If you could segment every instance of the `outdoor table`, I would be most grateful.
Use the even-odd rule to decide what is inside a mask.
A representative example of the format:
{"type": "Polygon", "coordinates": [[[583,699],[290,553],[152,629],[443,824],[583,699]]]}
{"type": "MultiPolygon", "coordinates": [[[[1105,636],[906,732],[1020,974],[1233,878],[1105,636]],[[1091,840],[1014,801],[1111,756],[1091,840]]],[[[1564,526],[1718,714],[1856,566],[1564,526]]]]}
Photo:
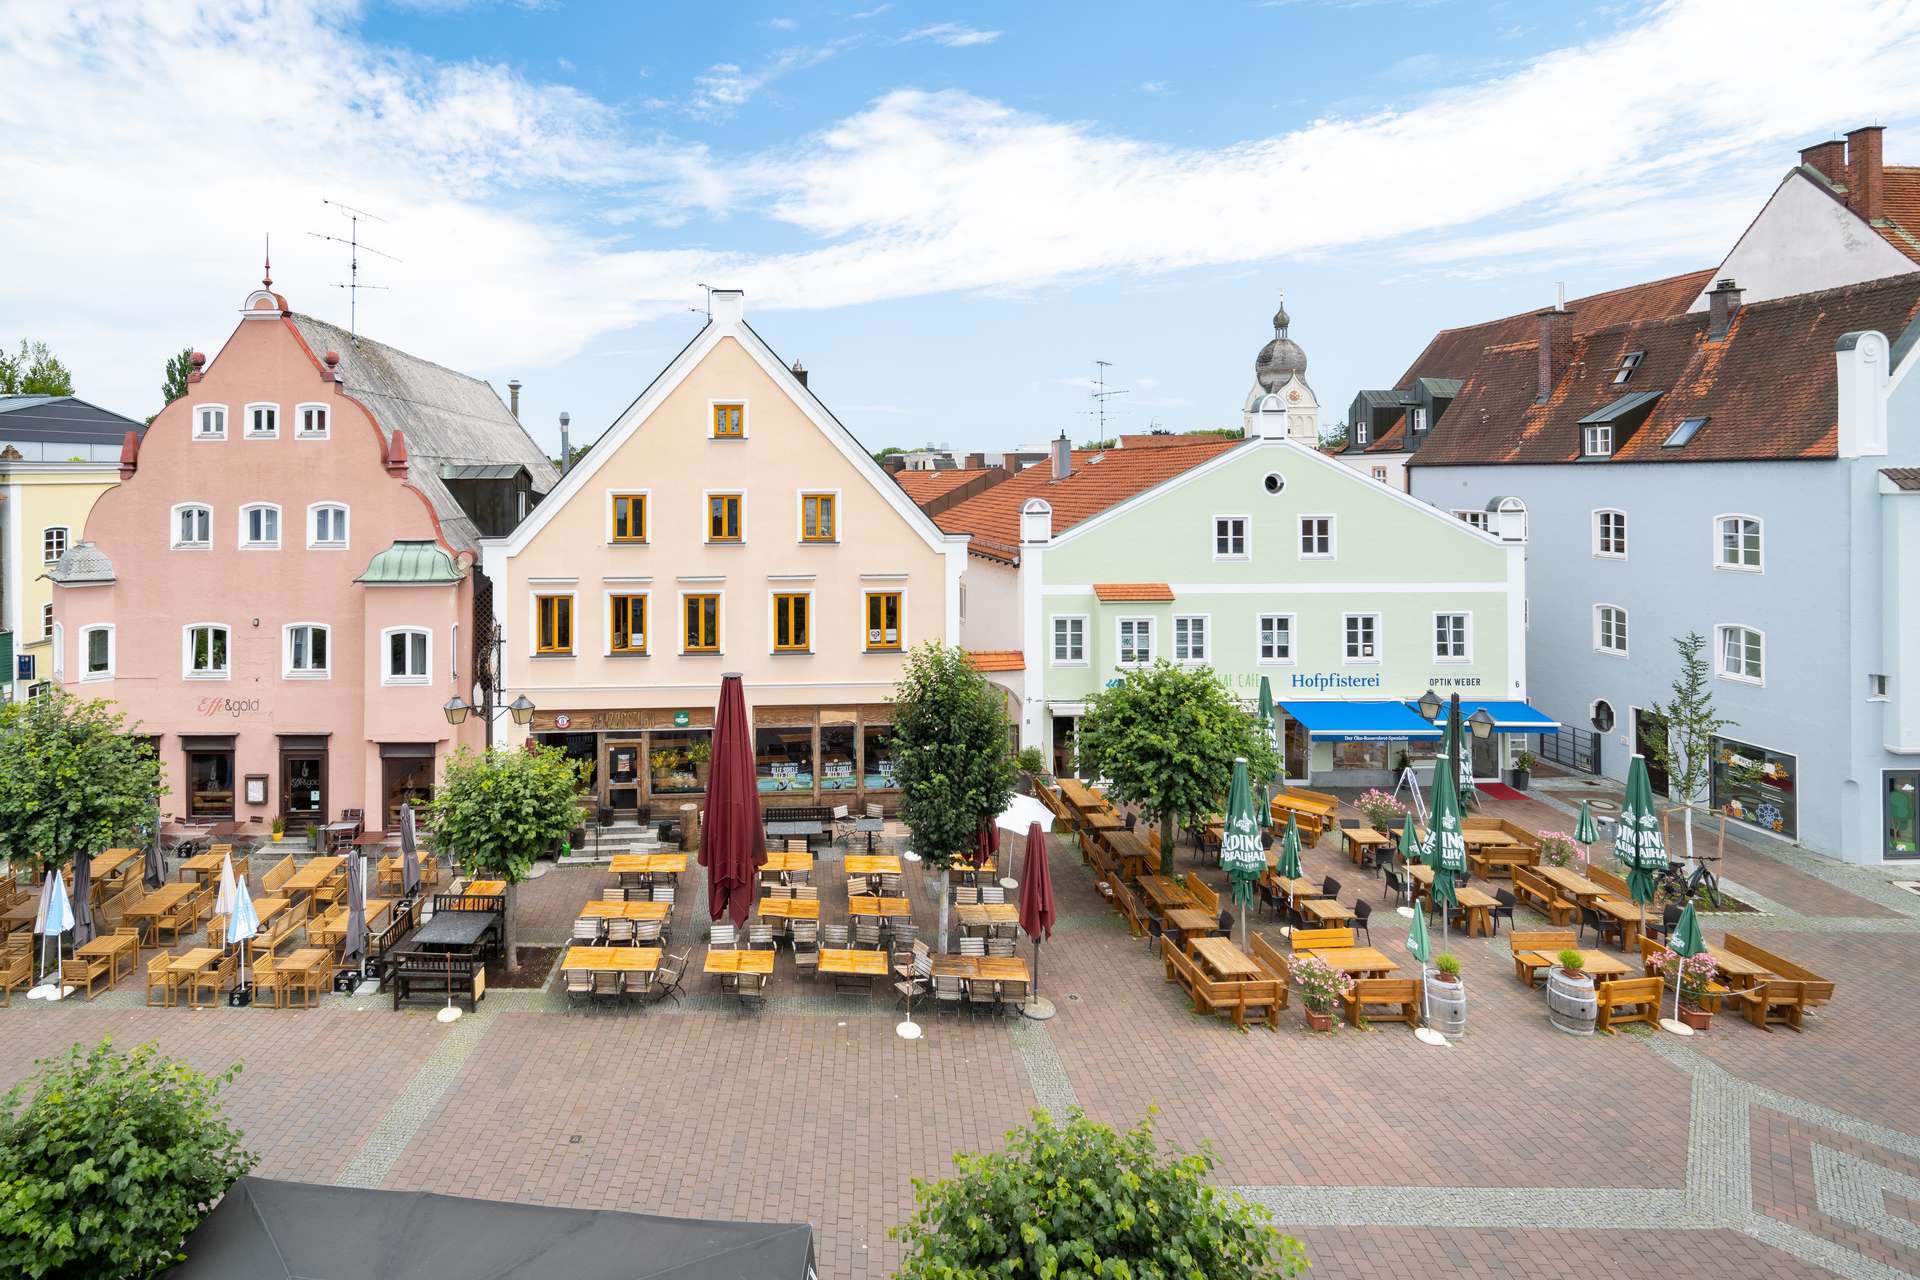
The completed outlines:
{"type": "Polygon", "coordinates": [[[963,928],[988,928],[1001,925],[1016,925],[1018,921],[1018,909],[1014,903],[982,903],[959,906],[956,910],[958,921],[963,928]]]}
{"type": "Polygon", "coordinates": [[[1310,899],[1323,897],[1322,885],[1304,876],[1291,878],[1283,877],[1270,873],[1268,877],[1271,887],[1287,896],[1290,902],[1298,903],[1310,899]]]}
{"type": "Polygon", "coordinates": [[[311,859],[281,886],[283,892],[290,897],[303,893],[311,893],[319,888],[345,865],[345,858],[338,856],[324,856],[311,859]]]}
{"type": "Polygon", "coordinates": [[[1187,951],[1220,980],[1237,980],[1256,979],[1263,975],[1260,967],[1229,938],[1209,937],[1188,938],[1187,951]]]}
{"type": "Polygon", "coordinates": [[[818,900],[764,897],[758,902],[758,913],[763,919],[816,920],[820,918],[820,904],[818,900]]]}
{"type": "Polygon", "coordinates": [[[1567,867],[1542,866],[1535,869],[1536,874],[1577,900],[1582,901],[1602,896],[1607,892],[1603,887],[1567,867]]]}
{"type": "Polygon", "coordinates": [[[635,973],[652,972],[658,969],[663,950],[658,947],[620,946],[589,946],[577,945],[569,948],[559,964],[562,970],[635,973]]]}
{"type": "Polygon", "coordinates": [[[1170,877],[1155,874],[1141,877],[1139,881],[1142,891],[1156,908],[1162,911],[1194,906],[1194,899],[1185,887],[1170,877]]]}
{"type": "Polygon", "coordinates": [[[976,866],[966,855],[961,855],[952,864],[952,870],[977,881],[978,877],[983,875],[992,876],[997,868],[997,863],[991,855],[982,863],[976,866]]]}
{"type": "Polygon", "coordinates": [[[855,833],[864,833],[867,838],[867,852],[870,856],[873,851],[874,836],[884,831],[886,819],[882,818],[870,818],[862,817],[854,820],[852,826],[855,833]]]}
{"type": "Polygon", "coordinates": [[[615,854],[610,861],[610,870],[619,875],[677,875],[685,872],[687,865],[687,856],[684,852],[665,853],[615,854]]]}
{"type": "Polygon", "coordinates": [[[786,874],[810,875],[813,865],[813,858],[810,852],[796,851],[768,851],[765,856],[765,861],[758,870],[763,875],[786,874]]]}
{"type": "Polygon", "coordinates": [[[291,1004],[290,989],[300,989],[303,993],[303,1004],[310,1003],[312,993],[324,980],[324,975],[317,980],[315,971],[331,969],[333,962],[332,950],[318,947],[304,947],[276,960],[274,969],[284,977],[298,980],[291,987],[286,982],[282,983],[282,997],[291,1004]]]}
{"type": "Polygon", "coordinates": [[[31,895],[0,914],[0,939],[3,939],[16,929],[29,928],[33,926],[37,913],[37,895],[31,895]]]}
{"type": "Polygon", "coordinates": [[[639,900],[615,901],[594,900],[585,904],[580,914],[589,918],[623,918],[641,921],[665,921],[669,915],[673,904],[662,901],[639,900]]]}
{"type": "Polygon", "coordinates": [[[1492,926],[1491,910],[1499,904],[1497,899],[1477,889],[1469,887],[1456,887],[1456,900],[1465,918],[1465,931],[1468,937],[1490,935],[1492,926]]]}
{"type": "Polygon", "coordinates": [[[1352,862],[1357,865],[1362,861],[1363,854],[1370,849],[1390,846],[1394,843],[1391,837],[1370,827],[1341,828],[1342,838],[1352,862]]]}
{"type": "Polygon", "coordinates": [[[1343,927],[1354,917],[1353,910],[1335,900],[1315,897],[1303,899],[1296,904],[1302,912],[1312,917],[1313,927],[1343,927]]]}
{"type": "Polygon", "coordinates": [[[704,966],[704,972],[719,974],[772,974],[774,967],[774,952],[770,950],[736,949],[710,949],[707,954],[704,966]]]}
{"type": "Polygon", "coordinates": [[[203,880],[219,874],[223,861],[228,855],[224,853],[207,852],[183,860],[179,865],[183,880],[187,874],[192,874],[196,880],[203,880]]]}
{"type": "Polygon", "coordinates": [[[200,947],[191,949],[181,955],[173,958],[167,966],[167,973],[176,978],[190,978],[220,960],[223,954],[222,948],[200,947]]]}
{"type": "Polygon", "coordinates": [[[1105,833],[1105,844],[1118,861],[1120,873],[1123,880],[1133,880],[1148,874],[1159,865],[1158,855],[1150,850],[1137,831],[1119,830],[1105,833]]]}
{"type": "Polygon", "coordinates": [[[850,855],[844,859],[845,874],[850,877],[867,875],[902,874],[901,859],[896,855],[850,855]]]}
{"type": "Polygon", "coordinates": [[[463,889],[461,896],[487,897],[503,895],[506,889],[506,882],[500,878],[469,881],[463,889]]]}
{"type": "Polygon", "coordinates": [[[113,877],[121,868],[141,857],[141,851],[136,849],[117,848],[108,850],[94,857],[90,865],[90,874],[96,884],[113,877]]]}
{"type": "Polygon", "coordinates": [[[887,973],[888,955],[885,951],[865,949],[822,949],[819,954],[819,972],[871,978],[885,977],[887,973]]]}
{"type": "Polygon", "coordinates": [[[933,957],[931,964],[932,974],[936,977],[957,977],[969,980],[976,979],[994,981],[1028,980],[1030,972],[1026,961],[1020,957],[982,957],[949,955],[933,957]]]}
{"type": "MultiPolygon", "coordinates": [[[[139,901],[128,907],[124,913],[128,920],[151,920],[173,913],[179,906],[182,900],[199,889],[199,884],[180,881],[174,881],[163,885],[158,889],[148,893],[139,901]]],[[[32,921],[32,901],[28,905],[28,924],[32,921]]]]}
{"type": "MultiPolygon", "coordinates": [[[[307,926],[307,938],[316,945],[330,947],[340,946],[344,941],[347,928],[347,905],[343,903],[331,908],[317,919],[310,920],[307,926]]],[[[366,905],[366,928],[369,934],[375,933],[393,905],[393,899],[369,899],[366,905]]]]}
{"type": "Polygon", "coordinates": [[[320,829],[323,836],[323,846],[330,848],[343,839],[350,838],[358,832],[360,824],[352,821],[340,821],[324,825],[320,829]]]}
{"type": "Polygon", "coordinates": [[[1630,951],[1636,949],[1642,921],[1642,910],[1638,904],[1617,898],[1602,896],[1594,899],[1584,904],[1616,921],[1621,925],[1623,949],[1630,951]]]}
{"type": "Polygon", "coordinates": [[[1086,826],[1097,832],[1110,832],[1124,829],[1124,819],[1109,809],[1094,809],[1086,812],[1083,816],[1086,826]]]}
{"type": "Polygon", "coordinates": [[[1312,949],[1308,952],[1332,967],[1351,976],[1362,977],[1384,976],[1393,972],[1397,966],[1387,955],[1372,947],[1346,947],[1342,948],[1312,949]]]}
{"type": "MultiPolygon", "coordinates": [[[[1602,951],[1581,949],[1580,953],[1583,959],[1583,971],[1596,980],[1622,977],[1632,972],[1628,965],[1602,951]]],[[[1525,954],[1525,959],[1536,968],[1558,967],[1559,952],[1532,951],[1525,954]]]]}
{"type": "Polygon", "coordinates": [[[1707,950],[1713,957],[1720,975],[1730,989],[1739,990],[1749,989],[1771,976],[1770,972],[1763,966],[1716,945],[1708,944],[1707,950]]]}
{"type": "Polygon", "coordinates": [[[263,928],[291,906],[291,898],[276,896],[252,900],[252,904],[255,910],[258,923],[263,928]]]}
{"type": "Polygon", "coordinates": [[[904,917],[910,916],[911,912],[909,900],[903,897],[877,897],[865,895],[854,895],[849,897],[849,916],[904,917]]]}
{"type": "Polygon", "coordinates": [[[1164,928],[1175,931],[1189,938],[1206,935],[1219,926],[1215,915],[1199,908],[1191,906],[1166,910],[1163,916],[1164,928]]]}
{"type": "Polygon", "coordinates": [[[1058,779],[1058,790],[1063,799],[1074,809],[1083,814],[1089,811],[1107,808],[1107,801],[1103,795],[1078,778],[1067,777],[1058,779]]]}
{"type": "Polygon", "coordinates": [[[110,962],[110,981],[117,982],[122,975],[119,960],[123,954],[127,959],[125,975],[129,976],[137,970],[139,945],[137,936],[121,934],[105,934],[75,948],[72,955],[85,960],[102,959],[110,962]]]}
{"type": "Polygon", "coordinates": [[[496,911],[458,910],[437,910],[430,919],[411,935],[409,946],[413,950],[461,953],[471,953],[482,945],[488,934],[497,930],[499,915],[496,911]]]}
{"type": "Polygon", "coordinates": [[[817,820],[768,820],[765,824],[765,834],[770,837],[814,837],[824,833],[824,824],[817,820]]]}

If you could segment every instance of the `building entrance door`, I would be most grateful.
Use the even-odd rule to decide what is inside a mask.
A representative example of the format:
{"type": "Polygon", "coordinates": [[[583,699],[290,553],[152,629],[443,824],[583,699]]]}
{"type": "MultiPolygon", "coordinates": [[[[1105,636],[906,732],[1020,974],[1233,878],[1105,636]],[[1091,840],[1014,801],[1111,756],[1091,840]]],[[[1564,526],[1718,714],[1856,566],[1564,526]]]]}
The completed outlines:
{"type": "Polygon", "coordinates": [[[1055,715],[1052,719],[1053,770],[1056,777],[1072,777],[1075,753],[1074,736],[1077,723],[1077,717],[1055,715]]]}
{"type": "Polygon", "coordinates": [[[1288,717],[1284,731],[1283,751],[1286,779],[1294,781],[1305,781],[1309,778],[1311,740],[1307,729],[1303,724],[1288,717]]]}
{"type": "Polygon", "coordinates": [[[1668,740],[1668,727],[1664,718],[1649,710],[1635,708],[1635,751],[1645,757],[1651,789],[1655,795],[1665,798],[1670,796],[1668,773],[1660,762],[1658,748],[1664,748],[1668,740]]]}
{"type": "Polygon", "coordinates": [[[327,758],[324,753],[305,753],[283,752],[281,759],[281,797],[280,814],[289,830],[308,828],[324,824],[327,809],[326,800],[327,758]]]}
{"type": "Polygon", "coordinates": [[[416,810],[432,800],[434,793],[434,763],[431,744],[425,744],[425,755],[407,756],[385,755],[382,760],[384,808],[381,813],[384,831],[398,829],[400,809],[403,803],[411,803],[416,810]]]}

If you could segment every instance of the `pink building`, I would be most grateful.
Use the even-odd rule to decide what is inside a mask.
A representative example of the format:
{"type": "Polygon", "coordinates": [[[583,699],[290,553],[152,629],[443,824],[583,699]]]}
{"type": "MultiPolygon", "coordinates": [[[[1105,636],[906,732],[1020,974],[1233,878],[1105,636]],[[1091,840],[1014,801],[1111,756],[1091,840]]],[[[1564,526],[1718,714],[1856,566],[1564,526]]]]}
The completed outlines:
{"type": "Polygon", "coordinates": [[[508,534],[557,477],[550,462],[486,383],[296,313],[266,287],[246,298],[242,320],[210,366],[197,355],[189,389],[122,449],[121,482],[96,501],[82,538],[55,565],[54,677],[79,695],[112,698],[155,739],[169,792],[161,808],[179,818],[269,821],[281,815],[291,831],[360,809],[370,830],[390,825],[402,799],[431,793],[441,759],[458,745],[485,742],[483,716],[453,727],[442,707],[451,696],[476,697],[476,596],[491,617],[474,557],[479,537],[508,534]]]}

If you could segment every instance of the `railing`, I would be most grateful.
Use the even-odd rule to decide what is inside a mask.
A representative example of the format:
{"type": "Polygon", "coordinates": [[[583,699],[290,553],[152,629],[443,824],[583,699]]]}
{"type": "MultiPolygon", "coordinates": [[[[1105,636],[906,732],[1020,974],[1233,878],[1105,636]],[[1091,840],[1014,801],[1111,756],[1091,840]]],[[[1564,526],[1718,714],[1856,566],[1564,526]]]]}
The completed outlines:
{"type": "Polygon", "coordinates": [[[1575,771],[1598,775],[1602,770],[1602,736],[1595,732],[1567,726],[1555,734],[1532,735],[1534,740],[1533,753],[1540,759],[1575,771]]]}

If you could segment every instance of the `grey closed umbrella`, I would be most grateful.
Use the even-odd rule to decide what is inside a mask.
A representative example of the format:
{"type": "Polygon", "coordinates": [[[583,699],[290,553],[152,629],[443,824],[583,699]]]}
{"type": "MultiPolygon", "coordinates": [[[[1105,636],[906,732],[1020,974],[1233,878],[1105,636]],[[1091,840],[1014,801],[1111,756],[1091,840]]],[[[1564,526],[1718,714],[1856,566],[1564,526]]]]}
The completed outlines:
{"type": "Polygon", "coordinates": [[[399,822],[403,867],[403,891],[408,897],[418,892],[421,882],[421,870],[417,850],[416,816],[412,804],[408,801],[401,806],[399,822]]]}
{"type": "Polygon", "coordinates": [[[347,925],[343,948],[343,958],[361,957],[364,961],[367,942],[365,888],[365,860],[356,853],[349,859],[347,925]]]}
{"type": "Polygon", "coordinates": [[[95,934],[91,903],[91,855],[82,851],[74,857],[73,942],[75,946],[83,945],[93,939],[95,934]]]}
{"type": "Polygon", "coordinates": [[[143,885],[150,890],[158,889],[165,883],[166,877],[161,836],[161,822],[156,812],[154,819],[150,841],[145,852],[143,864],[143,885]]]}

